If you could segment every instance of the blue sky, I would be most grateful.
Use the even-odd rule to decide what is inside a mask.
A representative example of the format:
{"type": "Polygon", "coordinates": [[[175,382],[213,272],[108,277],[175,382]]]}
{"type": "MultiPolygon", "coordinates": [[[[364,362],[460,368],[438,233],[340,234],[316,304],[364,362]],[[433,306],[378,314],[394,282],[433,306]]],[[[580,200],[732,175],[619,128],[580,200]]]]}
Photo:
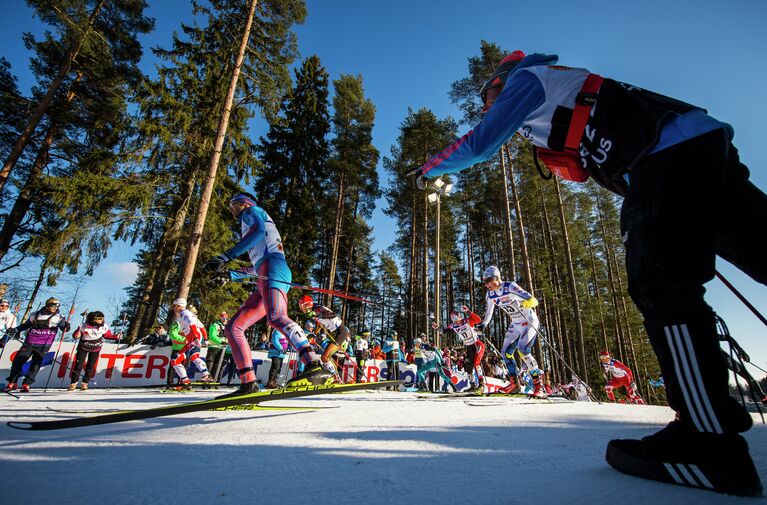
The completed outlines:
{"type": "MultiPolygon", "coordinates": [[[[767,116],[767,69],[764,65],[767,41],[762,22],[767,18],[767,3],[755,0],[730,2],[708,0],[646,1],[638,2],[552,0],[544,2],[429,0],[307,0],[309,14],[306,23],[296,29],[303,58],[317,53],[333,79],[343,73],[362,74],[367,95],[378,107],[373,141],[383,156],[388,155],[408,108],[428,107],[441,117],[460,114],[447,97],[451,82],[467,75],[467,58],[478,53],[481,38],[510,49],[558,54],[562,64],[581,67],[705,107],[714,116],[733,125],[742,161],[752,169],[752,181],[761,189],[767,188],[767,152],[764,148],[764,120],[767,116]]],[[[767,370],[767,329],[716,280],[708,284],[708,298],[758,365],[767,370]]],[[[3,53],[10,61],[24,91],[33,83],[27,69],[28,56],[19,38],[23,31],[39,31],[38,23],[22,0],[13,0],[0,19],[0,41],[3,53]]],[[[99,281],[90,281],[83,289],[84,306],[101,307],[107,292],[117,293],[132,280],[132,248],[118,244],[98,272],[99,281]]],[[[142,39],[147,49],[142,68],[150,72],[153,63],[147,47],[154,45],[166,46],[179,22],[191,19],[187,0],[151,0],[148,14],[156,18],[156,31],[142,39]]],[[[722,261],[718,268],[761,310],[767,311],[767,290],[722,261]]],[[[372,221],[375,228],[375,248],[382,249],[391,244],[395,226],[378,210],[372,221]]],[[[764,233],[764,223],[754,223],[754,233],[764,233]]],[[[254,134],[262,134],[265,126],[257,121],[254,134]]]]}

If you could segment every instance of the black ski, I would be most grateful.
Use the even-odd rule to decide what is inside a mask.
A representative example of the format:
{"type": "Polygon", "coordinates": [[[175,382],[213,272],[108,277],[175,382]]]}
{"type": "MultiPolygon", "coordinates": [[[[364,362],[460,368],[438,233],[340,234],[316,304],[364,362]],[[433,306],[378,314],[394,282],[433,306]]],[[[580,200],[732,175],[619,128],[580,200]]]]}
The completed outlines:
{"type": "Polygon", "coordinates": [[[375,383],[349,384],[335,384],[297,387],[258,392],[237,396],[206,400],[176,405],[139,410],[122,411],[94,416],[60,420],[19,422],[15,421],[6,422],[9,427],[24,430],[54,430],[114,423],[134,420],[138,420],[229,407],[246,404],[256,404],[267,401],[323,394],[341,391],[377,388],[400,385],[405,381],[386,381],[375,383]]]}

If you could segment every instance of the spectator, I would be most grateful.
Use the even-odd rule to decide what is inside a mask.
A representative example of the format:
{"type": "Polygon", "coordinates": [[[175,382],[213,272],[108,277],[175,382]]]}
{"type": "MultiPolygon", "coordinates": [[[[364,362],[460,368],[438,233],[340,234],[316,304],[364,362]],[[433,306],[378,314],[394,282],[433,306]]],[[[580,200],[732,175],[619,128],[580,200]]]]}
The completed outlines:
{"type": "Polygon", "coordinates": [[[399,376],[399,363],[401,359],[398,335],[395,330],[390,336],[388,336],[384,342],[383,349],[387,364],[388,376],[388,380],[398,380],[399,376]]]}
{"type": "Polygon", "coordinates": [[[269,346],[269,341],[268,337],[265,332],[264,333],[259,334],[259,337],[257,343],[256,341],[255,350],[268,350],[269,346]]]}
{"type": "Polygon", "coordinates": [[[365,374],[365,361],[370,357],[369,346],[369,341],[370,331],[366,329],[362,333],[361,335],[356,337],[355,346],[355,356],[357,364],[358,381],[363,383],[366,379],[365,374]]]}
{"type": "Polygon", "coordinates": [[[210,325],[208,332],[208,347],[206,357],[206,366],[214,381],[220,381],[221,366],[223,362],[225,349],[228,343],[226,335],[224,331],[225,326],[228,322],[229,318],[227,312],[221,312],[217,321],[210,325]]]}
{"type": "Polygon", "coordinates": [[[8,330],[16,326],[16,317],[10,310],[10,304],[9,300],[2,298],[4,299],[0,299],[0,332],[4,333],[0,339],[0,348],[3,348],[8,339],[8,330]]]}
{"type": "Polygon", "coordinates": [[[273,330],[270,345],[268,352],[268,357],[271,361],[270,366],[268,381],[266,385],[266,389],[272,389],[282,387],[281,381],[278,382],[284,359],[288,350],[289,343],[287,338],[278,330],[273,330]]]}

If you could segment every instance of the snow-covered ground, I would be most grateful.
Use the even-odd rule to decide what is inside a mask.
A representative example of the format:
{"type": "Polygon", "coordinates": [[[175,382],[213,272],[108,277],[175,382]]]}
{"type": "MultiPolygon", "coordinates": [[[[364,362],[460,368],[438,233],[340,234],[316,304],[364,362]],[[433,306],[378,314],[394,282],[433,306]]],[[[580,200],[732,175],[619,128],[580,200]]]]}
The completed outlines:
{"type": "MultiPolygon", "coordinates": [[[[657,430],[673,417],[668,408],[591,403],[543,403],[520,399],[419,397],[416,393],[376,391],[329,395],[272,402],[263,405],[338,407],[318,410],[281,410],[207,412],[60,431],[19,431],[5,426],[6,421],[54,419],[74,416],[45,410],[142,408],[211,397],[219,392],[169,394],[147,391],[93,391],[85,392],[34,392],[19,400],[0,394],[0,502],[10,505],[39,504],[222,504],[325,503],[362,505],[382,503],[503,504],[691,504],[767,503],[767,498],[746,499],[641,480],[613,471],[604,461],[604,447],[611,438],[637,438],[657,430]]],[[[746,435],[763,482],[767,482],[767,427],[759,421],[746,435]]]]}

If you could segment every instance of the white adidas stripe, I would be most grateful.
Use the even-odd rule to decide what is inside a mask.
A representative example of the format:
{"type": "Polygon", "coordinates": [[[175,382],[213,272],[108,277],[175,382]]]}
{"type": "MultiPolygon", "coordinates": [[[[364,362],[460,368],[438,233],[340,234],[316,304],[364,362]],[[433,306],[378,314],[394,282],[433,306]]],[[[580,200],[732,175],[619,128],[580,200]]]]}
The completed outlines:
{"type": "Polygon", "coordinates": [[[675,467],[690,486],[700,487],[700,485],[693,477],[688,470],[684,464],[676,464],[675,467]]]}
{"type": "Polygon", "coordinates": [[[719,434],[723,434],[723,431],[716,415],[712,407],[699,370],[697,358],[691,340],[687,325],[683,324],[681,327],[682,331],[689,353],[698,390],[704,404],[705,410],[707,411],[713,425],[715,433],[719,434]]]}
{"type": "Polygon", "coordinates": [[[698,467],[699,466],[692,464],[694,465],[687,465],[688,468],[695,474],[699,481],[703,483],[704,486],[710,489],[713,489],[713,486],[698,467]]]}
{"type": "Polygon", "coordinates": [[[664,327],[668,345],[674,364],[674,368],[679,386],[682,393],[693,423],[698,431],[703,432],[708,430],[704,430],[698,417],[697,411],[694,408],[689,396],[688,390],[685,386],[684,379],[682,375],[682,370],[677,353],[669,327],[664,327]]]}
{"type": "Polygon", "coordinates": [[[679,360],[682,365],[683,374],[686,380],[679,386],[688,388],[689,395],[696,408],[696,412],[704,427],[703,431],[710,432],[714,431],[703,407],[700,394],[694,381],[691,369],[691,361],[682,342],[679,327],[675,325],[671,327],[674,339],[675,347],[679,360]]]}
{"type": "Polygon", "coordinates": [[[679,475],[672,465],[668,463],[663,463],[667,471],[675,481],[679,484],[684,485],[686,484],[679,475]]]}

